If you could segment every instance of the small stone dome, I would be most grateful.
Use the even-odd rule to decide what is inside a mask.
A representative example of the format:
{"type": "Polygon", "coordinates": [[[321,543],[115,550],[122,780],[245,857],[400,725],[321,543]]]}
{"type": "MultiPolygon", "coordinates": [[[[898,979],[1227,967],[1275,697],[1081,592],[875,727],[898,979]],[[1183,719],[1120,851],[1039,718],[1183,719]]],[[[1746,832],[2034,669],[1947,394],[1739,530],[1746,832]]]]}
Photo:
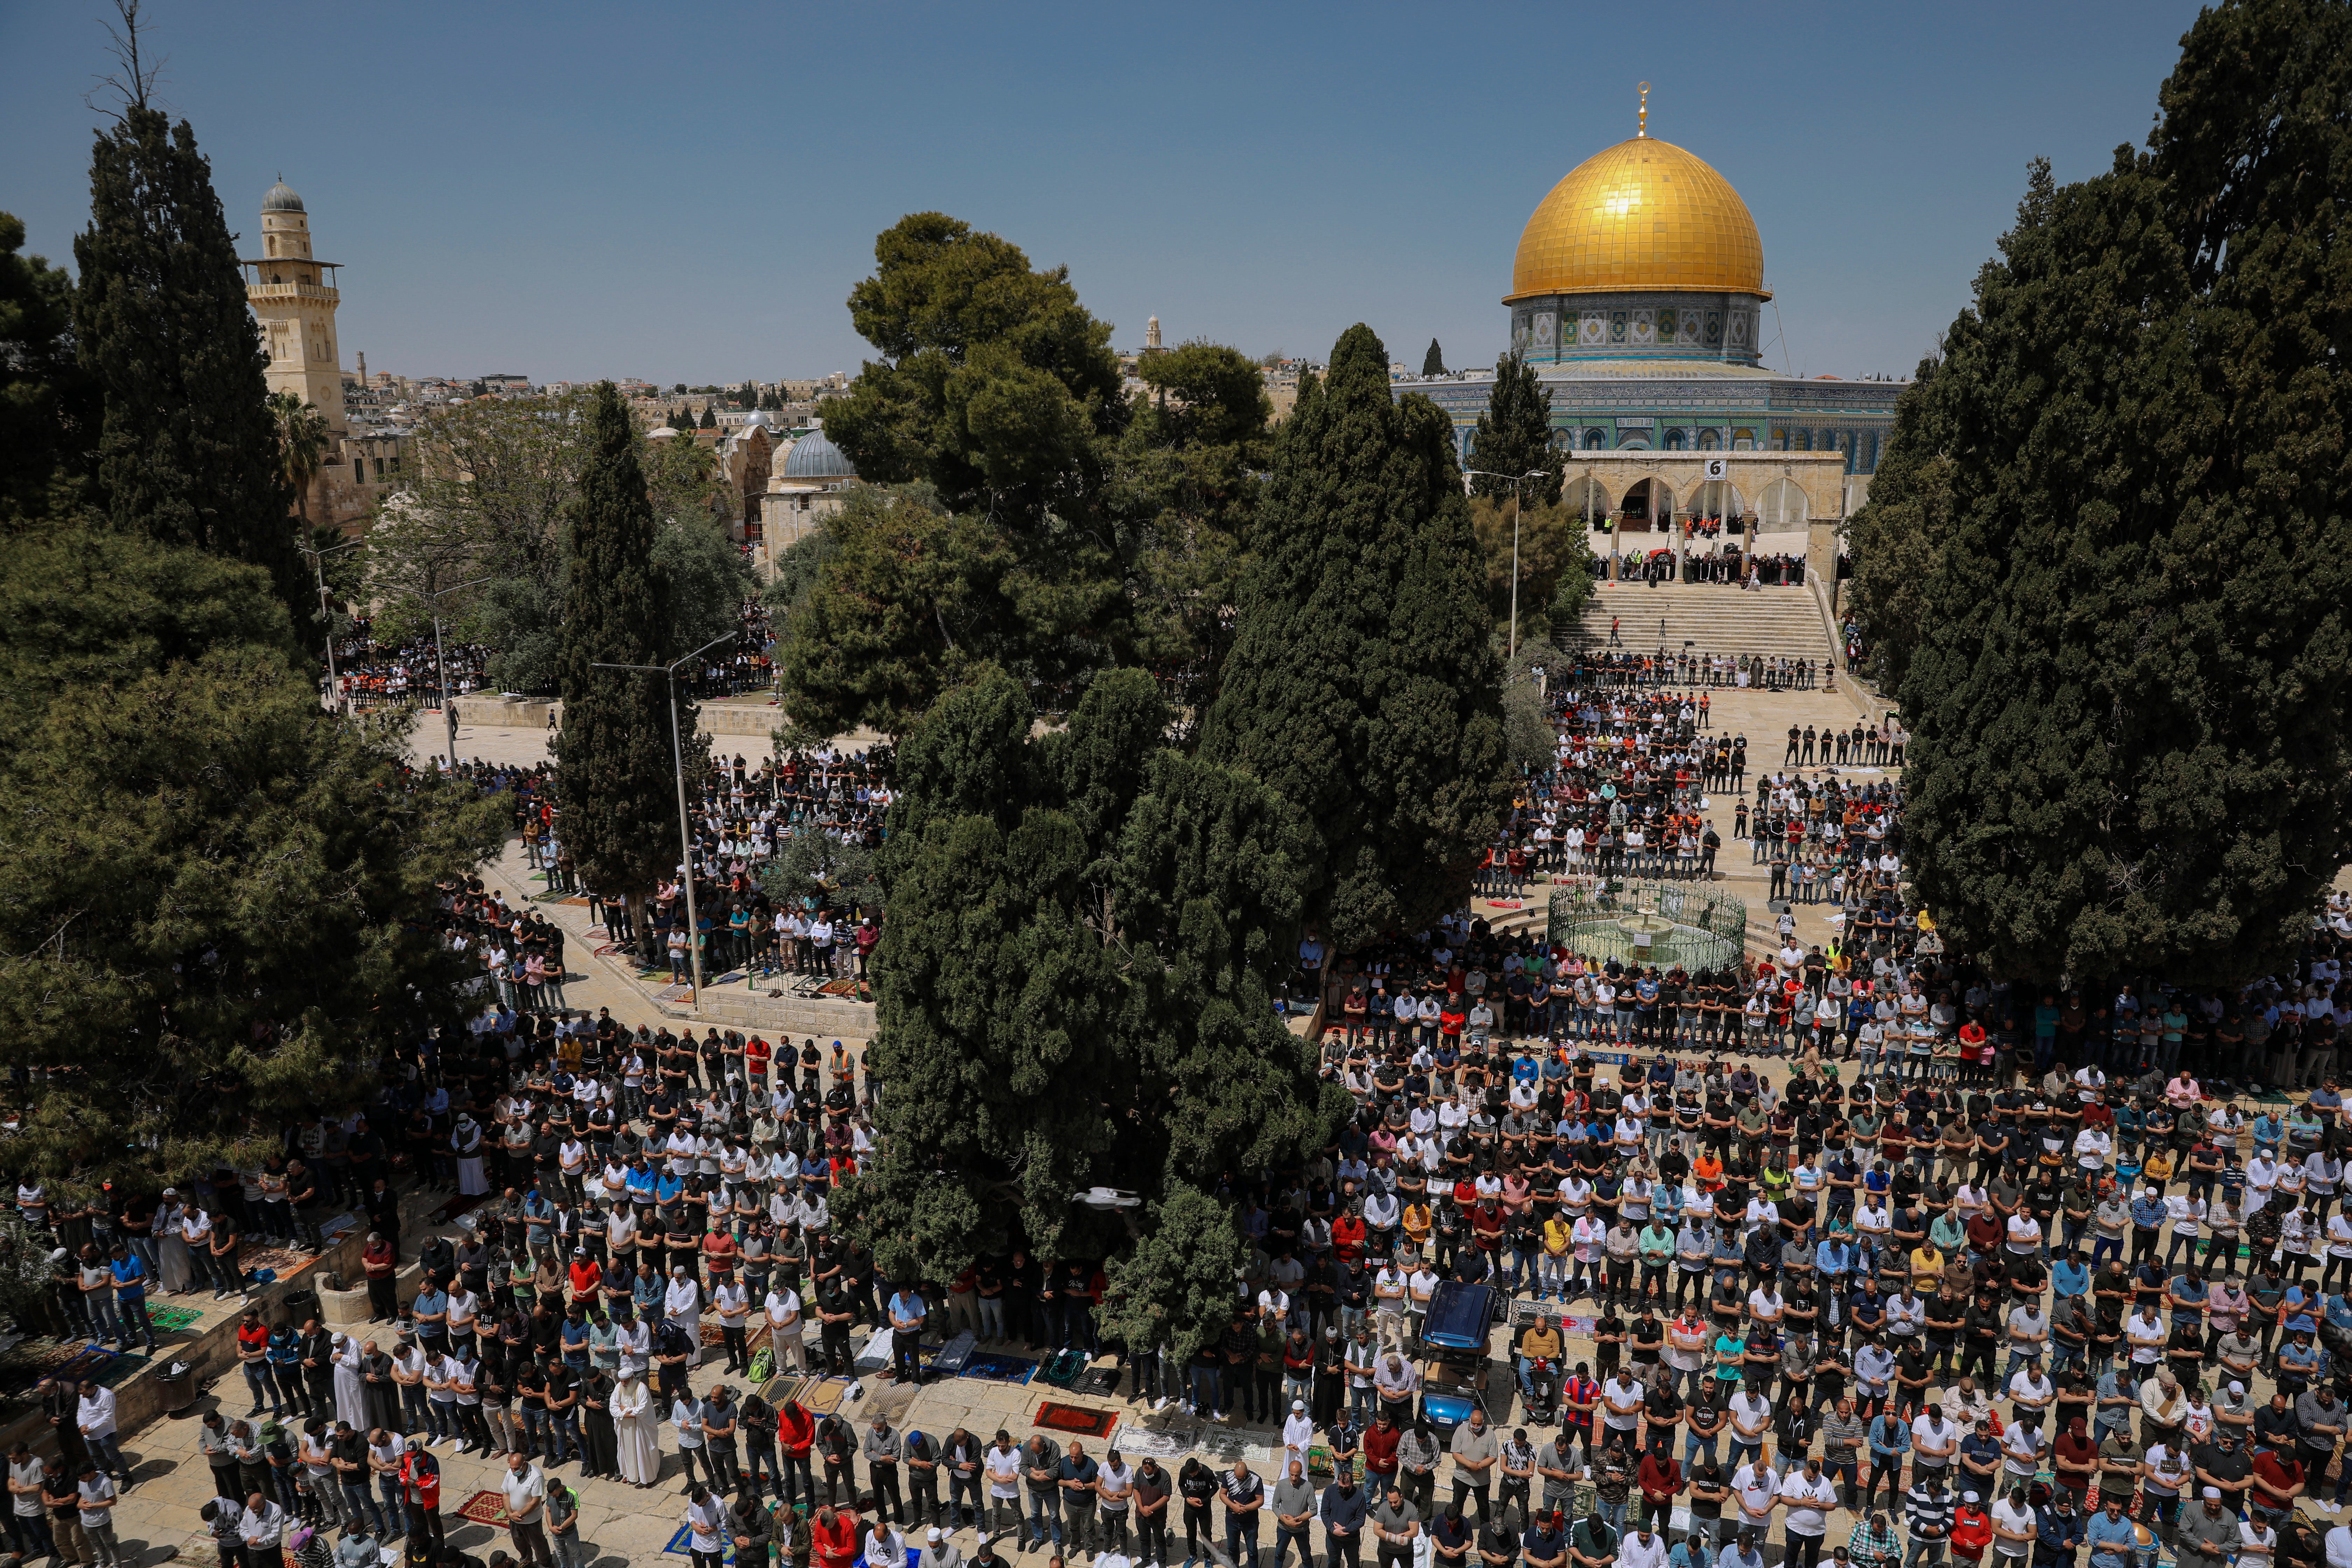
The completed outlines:
{"type": "Polygon", "coordinates": [[[301,197],[283,183],[282,176],[266,194],[261,208],[263,213],[305,213],[301,197]]]}
{"type": "Polygon", "coordinates": [[[822,421],[817,421],[810,432],[792,445],[782,470],[782,477],[794,479],[830,480],[855,479],[857,473],[844,453],[824,435],[822,421]]]}

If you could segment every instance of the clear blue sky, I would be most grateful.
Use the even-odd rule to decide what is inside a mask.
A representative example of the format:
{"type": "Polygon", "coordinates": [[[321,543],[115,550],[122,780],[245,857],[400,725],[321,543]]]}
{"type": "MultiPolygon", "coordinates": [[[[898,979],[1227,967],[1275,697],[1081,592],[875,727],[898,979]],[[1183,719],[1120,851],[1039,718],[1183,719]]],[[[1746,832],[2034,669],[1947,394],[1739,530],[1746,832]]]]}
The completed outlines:
{"type": "MultiPolygon", "coordinates": [[[[1535,203],[1583,156],[1633,132],[1636,80],[1653,82],[1651,132],[1709,160],[1742,192],[1759,226],[1790,367],[1808,374],[1907,371],[1960,306],[2041,154],[2067,180],[2104,168],[2116,142],[2143,140],[2194,5],[2183,0],[1940,5],[523,5],[503,0],[365,5],[253,0],[149,0],[151,37],[169,59],[161,97],[193,121],[236,229],[257,235],[258,198],[279,171],[305,199],[321,256],[344,262],[341,342],[376,371],[710,381],[856,370],[863,353],[843,300],[871,266],[873,236],[906,212],[938,207],[1020,244],[1036,265],[1066,264],[1084,301],[1132,346],[1155,311],[1168,335],[1318,355],[1360,319],[1415,366],[1433,334],[1457,367],[1499,352],[1513,247],[1535,203]]],[[[94,0],[0,2],[0,206],[26,218],[31,248],[64,261],[86,216],[91,77],[108,68],[94,0]]]]}

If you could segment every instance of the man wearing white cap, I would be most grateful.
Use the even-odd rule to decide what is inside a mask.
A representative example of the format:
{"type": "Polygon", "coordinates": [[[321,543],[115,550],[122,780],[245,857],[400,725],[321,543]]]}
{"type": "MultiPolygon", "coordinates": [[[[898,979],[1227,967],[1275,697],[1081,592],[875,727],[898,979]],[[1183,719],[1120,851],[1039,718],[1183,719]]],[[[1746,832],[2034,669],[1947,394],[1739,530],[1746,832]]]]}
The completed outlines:
{"type": "Polygon", "coordinates": [[[2175,1552],[2182,1568],[2223,1568],[2239,1546],[2239,1522],[2234,1515],[2223,1508],[2220,1488],[2205,1487],[2201,1507],[2183,1514],[2174,1537],[2175,1552]]]}
{"type": "Polygon", "coordinates": [[[1307,1463],[1314,1432],[1314,1424],[1304,1400],[1294,1399],[1284,1426],[1285,1460],[1297,1460],[1303,1468],[1307,1463]]]}
{"type": "Polygon", "coordinates": [[[961,1568],[965,1560],[960,1549],[951,1542],[938,1526],[928,1529],[922,1556],[923,1568],[961,1568]]]}

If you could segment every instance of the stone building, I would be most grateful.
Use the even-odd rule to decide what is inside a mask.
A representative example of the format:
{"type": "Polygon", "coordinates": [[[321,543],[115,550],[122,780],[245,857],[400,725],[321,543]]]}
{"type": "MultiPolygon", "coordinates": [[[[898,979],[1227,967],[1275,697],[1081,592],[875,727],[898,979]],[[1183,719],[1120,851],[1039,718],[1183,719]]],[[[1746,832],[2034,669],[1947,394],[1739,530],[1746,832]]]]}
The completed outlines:
{"type": "MultiPolygon", "coordinates": [[[[265,195],[261,209],[261,257],[241,259],[249,302],[270,359],[265,376],[271,393],[291,392],[316,408],[326,421],[329,436],[321,466],[295,509],[314,522],[331,522],[354,534],[363,530],[382,498],[398,484],[414,459],[408,437],[392,429],[355,420],[346,402],[345,384],[359,385],[362,378],[341,369],[336,333],[339,265],[315,258],[304,203],[281,179],[265,195]]],[[[373,399],[361,399],[363,407],[373,409],[373,399]]]]}
{"type": "Polygon", "coordinates": [[[761,510],[761,540],[755,558],[764,572],[772,572],[776,557],[795,542],[814,531],[824,517],[840,510],[846,488],[857,481],[855,468],[847,458],[825,435],[820,419],[794,440],[776,449],[761,510]]]}

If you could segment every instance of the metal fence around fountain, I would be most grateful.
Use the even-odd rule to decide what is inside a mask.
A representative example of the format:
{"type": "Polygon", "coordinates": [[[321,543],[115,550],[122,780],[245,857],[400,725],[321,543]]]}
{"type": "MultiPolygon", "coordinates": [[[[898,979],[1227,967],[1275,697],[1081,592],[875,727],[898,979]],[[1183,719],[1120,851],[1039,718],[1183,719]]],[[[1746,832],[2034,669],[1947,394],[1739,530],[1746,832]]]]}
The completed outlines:
{"type": "Polygon", "coordinates": [[[1687,883],[1585,877],[1556,883],[1549,903],[1549,940],[1593,959],[1669,968],[1678,964],[1692,973],[1732,967],[1744,950],[1747,913],[1744,901],[1687,883]]]}

